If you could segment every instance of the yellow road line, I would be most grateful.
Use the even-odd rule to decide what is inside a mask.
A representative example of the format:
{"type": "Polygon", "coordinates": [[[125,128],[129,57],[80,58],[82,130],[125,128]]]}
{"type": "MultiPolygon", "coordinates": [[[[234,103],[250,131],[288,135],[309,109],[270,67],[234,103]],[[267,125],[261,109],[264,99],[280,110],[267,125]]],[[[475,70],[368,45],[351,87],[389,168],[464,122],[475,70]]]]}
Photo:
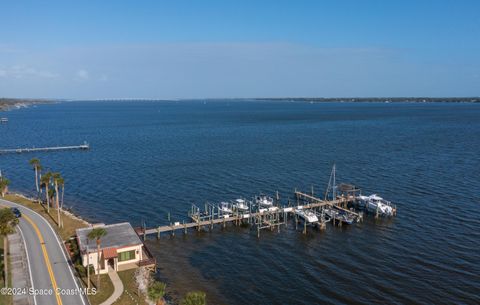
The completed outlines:
{"type": "Polygon", "coordinates": [[[37,235],[40,241],[42,250],[44,257],[45,263],[47,267],[54,291],[55,297],[56,295],[57,303],[59,305],[63,305],[60,295],[57,293],[58,287],[55,278],[48,255],[44,241],[43,237],[38,227],[29,217],[24,214],[21,216],[30,223],[36,232],[37,235]]]}

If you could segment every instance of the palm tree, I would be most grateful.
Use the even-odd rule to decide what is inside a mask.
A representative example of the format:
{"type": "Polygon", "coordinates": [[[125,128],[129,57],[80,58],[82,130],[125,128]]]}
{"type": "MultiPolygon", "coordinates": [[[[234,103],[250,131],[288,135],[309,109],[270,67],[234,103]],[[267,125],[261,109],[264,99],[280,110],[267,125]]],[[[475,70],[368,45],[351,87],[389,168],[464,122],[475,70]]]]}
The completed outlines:
{"type": "Polygon", "coordinates": [[[105,236],[108,232],[103,228],[94,228],[87,236],[89,240],[93,240],[94,239],[96,240],[97,248],[97,289],[100,289],[100,252],[101,238],[105,236]]]}
{"type": "Polygon", "coordinates": [[[54,199],[55,195],[55,190],[54,188],[50,188],[48,191],[48,195],[50,202],[53,208],[54,199]]]}
{"type": "Polygon", "coordinates": [[[162,282],[156,281],[155,280],[148,288],[148,297],[151,301],[156,302],[157,305],[161,305],[165,304],[165,302],[163,298],[165,294],[165,292],[166,284],[162,282]]]}
{"type": "Polygon", "coordinates": [[[49,186],[51,182],[52,173],[49,170],[48,172],[44,174],[41,178],[41,185],[45,187],[45,191],[47,204],[47,211],[49,214],[50,203],[50,199],[49,186]]]}
{"type": "Polygon", "coordinates": [[[8,256],[7,258],[8,250],[8,242],[7,235],[14,233],[14,225],[18,224],[18,220],[15,216],[10,208],[5,208],[0,210],[0,233],[3,237],[4,245],[4,271],[5,287],[9,286],[8,285],[8,256]]]}
{"type": "Polygon", "coordinates": [[[39,178],[39,174],[42,168],[41,167],[40,160],[37,158],[32,158],[29,162],[30,166],[31,164],[33,168],[35,173],[35,184],[37,193],[37,197],[38,199],[40,195],[39,178]]]}
{"type": "MultiPolygon", "coordinates": [[[[61,199],[60,208],[61,212],[63,210],[64,194],[65,185],[65,181],[63,177],[62,177],[58,179],[57,180],[58,185],[61,187],[61,199]]],[[[61,221],[61,227],[63,227],[63,221],[64,220],[60,219],[61,221]]]]}
{"type": "Polygon", "coordinates": [[[59,191],[59,180],[63,180],[60,173],[56,172],[52,174],[54,185],[55,194],[56,200],[55,198],[56,203],[57,215],[57,223],[59,227],[61,226],[60,211],[59,191]]]}
{"type": "Polygon", "coordinates": [[[7,179],[0,176],[0,193],[3,198],[8,191],[8,186],[10,183],[11,182],[7,179]]]}
{"type": "Polygon", "coordinates": [[[199,291],[195,291],[193,292],[189,292],[182,301],[181,304],[182,305],[206,305],[206,294],[203,292],[199,291]]]}

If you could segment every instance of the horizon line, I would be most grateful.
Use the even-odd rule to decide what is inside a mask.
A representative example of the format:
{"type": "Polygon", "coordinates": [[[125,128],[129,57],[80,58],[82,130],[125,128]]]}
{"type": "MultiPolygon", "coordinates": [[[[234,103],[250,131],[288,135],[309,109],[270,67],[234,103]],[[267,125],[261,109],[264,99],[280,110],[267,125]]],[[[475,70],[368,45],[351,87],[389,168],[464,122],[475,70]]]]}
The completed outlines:
{"type": "Polygon", "coordinates": [[[33,98],[11,97],[0,97],[0,100],[37,101],[65,101],[69,102],[78,101],[186,101],[209,100],[294,100],[322,100],[326,101],[331,100],[389,100],[400,100],[404,99],[409,100],[419,100],[423,99],[428,100],[443,100],[447,99],[458,100],[480,100],[480,96],[440,96],[436,97],[428,96],[405,96],[395,97],[391,96],[345,97],[317,97],[313,96],[297,97],[292,97],[286,96],[284,97],[205,97],[183,98],[163,98],[125,97],[93,98],[33,98]]]}

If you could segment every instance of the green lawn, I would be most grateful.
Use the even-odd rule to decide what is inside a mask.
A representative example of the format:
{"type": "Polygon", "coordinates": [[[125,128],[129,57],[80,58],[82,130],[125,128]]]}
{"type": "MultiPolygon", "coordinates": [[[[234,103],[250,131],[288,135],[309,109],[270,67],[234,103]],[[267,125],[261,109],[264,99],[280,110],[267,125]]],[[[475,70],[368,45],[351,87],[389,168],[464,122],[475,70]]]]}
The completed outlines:
{"type": "MultiPolygon", "coordinates": [[[[129,270],[118,272],[118,274],[123,283],[124,287],[124,291],[120,298],[115,302],[115,305],[130,305],[132,304],[147,305],[143,295],[137,291],[137,287],[136,282],[134,278],[134,274],[136,269],[129,270]]],[[[96,295],[90,295],[89,298],[91,305],[96,305],[100,304],[104,301],[113,293],[114,289],[113,285],[107,274],[100,276],[101,280],[100,284],[101,288],[96,295]]],[[[91,276],[91,287],[96,287],[96,275],[91,276]]],[[[86,287],[86,278],[82,277],[82,282],[86,287]]]]}
{"type": "MultiPolygon", "coordinates": [[[[97,293],[94,295],[89,295],[88,297],[92,305],[96,305],[100,304],[106,300],[107,298],[111,296],[114,290],[113,284],[112,283],[108,275],[109,274],[103,274],[101,275],[100,276],[100,289],[97,288],[97,293]]],[[[97,277],[96,275],[92,275],[90,279],[91,281],[91,288],[96,287],[97,281],[97,277]]],[[[86,285],[87,281],[86,278],[82,278],[86,288],[86,285]]]]}
{"type": "Polygon", "coordinates": [[[115,305],[129,305],[134,304],[145,305],[149,305],[145,301],[145,296],[141,293],[138,292],[137,285],[134,276],[136,269],[132,269],[118,272],[118,274],[123,283],[124,287],[124,292],[119,299],[115,303],[115,305]]]}

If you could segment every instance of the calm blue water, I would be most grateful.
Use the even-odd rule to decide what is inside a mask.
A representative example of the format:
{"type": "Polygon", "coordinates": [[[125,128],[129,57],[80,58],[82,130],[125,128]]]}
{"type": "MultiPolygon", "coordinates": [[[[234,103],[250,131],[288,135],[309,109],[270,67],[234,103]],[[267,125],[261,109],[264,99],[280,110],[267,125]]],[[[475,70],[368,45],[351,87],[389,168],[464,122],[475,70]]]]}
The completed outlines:
{"type": "Polygon", "coordinates": [[[127,220],[138,226],[143,216],[149,226],[168,223],[167,212],[171,213],[173,220],[183,221],[192,202],[199,204],[278,190],[284,203],[295,188],[309,190],[312,183],[316,192],[323,192],[327,184],[332,162],[336,161],[338,180],[362,186],[364,193],[376,192],[398,204],[399,215],[391,220],[367,220],[353,226],[340,228],[328,226],[325,232],[311,230],[305,237],[292,225],[279,233],[264,231],[258,240],[254,230],[229,226],[223,229],[147,241],[160,263],[159,277],[168,283],[171,296],[176,297],[194,289],[206,290],[210,304],[298,304],[383,303],[480,304],[480,104],[435,104],[325,103],[319,104],[276,102],[182,102],[75,102],[40,106],[8,112],[9,123],[0,127],[0,148],[81,144],[86,139],[93,148],[87,152],[77,151],[0,156],[0,167],[12,182],[12,189],[33,194],[33,172],[27,163],[31,157],[39,157],[46,168],[62,172],[66,179],[66,204],[89,220],[109,223],[127,220]]]}

